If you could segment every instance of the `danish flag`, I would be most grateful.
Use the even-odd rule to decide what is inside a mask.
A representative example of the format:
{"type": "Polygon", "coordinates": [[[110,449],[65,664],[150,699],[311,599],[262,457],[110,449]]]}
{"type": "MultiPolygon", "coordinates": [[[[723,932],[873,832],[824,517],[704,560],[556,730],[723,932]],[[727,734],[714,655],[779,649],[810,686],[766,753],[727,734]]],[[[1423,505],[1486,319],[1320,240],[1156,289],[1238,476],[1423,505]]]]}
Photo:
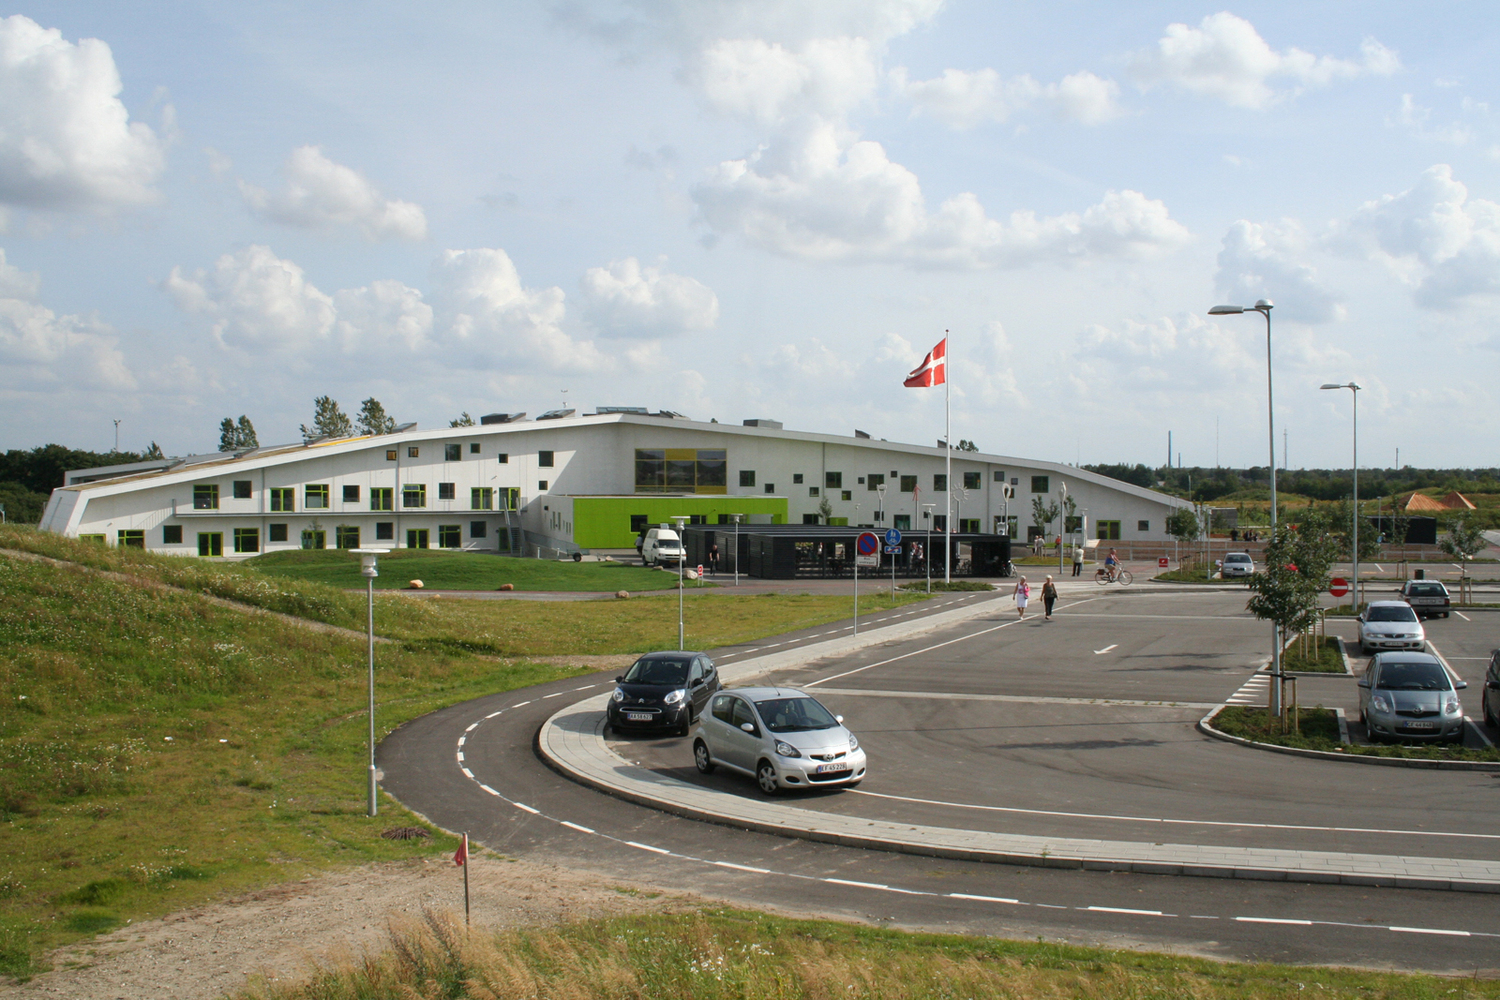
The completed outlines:
{"type": "Polygon", "coordinates": [[[907,387],[930,387],[946,383],[946,336],[926,356],[921,365],[911,372],[903,384],[907,387]]]}

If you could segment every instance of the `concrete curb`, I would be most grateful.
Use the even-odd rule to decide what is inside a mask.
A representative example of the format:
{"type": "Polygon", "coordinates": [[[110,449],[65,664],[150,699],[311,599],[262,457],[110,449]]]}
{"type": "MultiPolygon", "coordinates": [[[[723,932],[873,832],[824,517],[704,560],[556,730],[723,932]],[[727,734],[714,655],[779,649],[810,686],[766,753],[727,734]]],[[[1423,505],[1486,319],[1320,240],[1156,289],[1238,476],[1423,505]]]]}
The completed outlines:
{"type": "MultiPolygon", "coordinates": [[[[1393,758],[1288,747],[1251,740],[1226,733],[1213,727],[1212,722],[1215,716],[1227,706],[1219,706],[1197,723],[1199,731],[1212,738],[1259,750],[1313,759],[1357,763],[1370,765],[1430,769],[1487,772],[1500,772],[1500,763],[1393,758]]],[[[1341,718],[1341,734],[1346,730],[1341,718]]]]}

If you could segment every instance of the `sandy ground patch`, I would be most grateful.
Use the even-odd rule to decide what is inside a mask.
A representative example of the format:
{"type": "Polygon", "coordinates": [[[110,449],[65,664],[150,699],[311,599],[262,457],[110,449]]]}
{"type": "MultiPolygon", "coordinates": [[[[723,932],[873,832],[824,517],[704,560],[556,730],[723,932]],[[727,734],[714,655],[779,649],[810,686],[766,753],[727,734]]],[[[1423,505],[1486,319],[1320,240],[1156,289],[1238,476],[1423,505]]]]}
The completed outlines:
{"type": "MultiPolygon", "coordinates": [[[[373,865],[279,885],[231,900],[132,925],[51,955],[54,970],[25,983],[0,987],[0,998],[75,998],[91,1000],[205,1000],[245,986],[248,976],[297,977],[320,957],[382,945],[388,919],[400,915],[419,916],[424,908],[463,914],[463,872],[444,856],[373,865]]],[[[658,894],[647,886],[554,866],[477,856],[470,871],[473,925],[514,927],[628,913],[686,911],[705,901],[679,893],[658,894]]]]}

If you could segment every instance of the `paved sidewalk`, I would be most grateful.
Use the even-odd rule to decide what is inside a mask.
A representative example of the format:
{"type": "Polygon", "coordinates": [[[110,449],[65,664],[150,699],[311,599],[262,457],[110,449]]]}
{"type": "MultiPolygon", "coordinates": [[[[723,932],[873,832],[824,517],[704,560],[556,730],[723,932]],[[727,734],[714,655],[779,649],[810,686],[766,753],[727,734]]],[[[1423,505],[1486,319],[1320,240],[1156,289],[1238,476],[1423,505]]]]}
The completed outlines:
{"type": "MultiPolygon", "coordinates": [[[[557,711],[542,727],[537,745],[551,766],[580,782],[622,798],[685,817],[759,831],[857,847],[948,858],[1040,866],[1253,879],[1335,883],[1500,893],[1500,861],[1275,849],[1034,836],[894,823],[803,809],[782,800],[758,800],[725,794],[662,775],[631,763],[611,750],[603,737],[606,697],[595,695],[557,711]]],[[[906,623],[724,666],[725,683],[738,684],[753,677],[1005,609],[997,599],[906,623]]]]}

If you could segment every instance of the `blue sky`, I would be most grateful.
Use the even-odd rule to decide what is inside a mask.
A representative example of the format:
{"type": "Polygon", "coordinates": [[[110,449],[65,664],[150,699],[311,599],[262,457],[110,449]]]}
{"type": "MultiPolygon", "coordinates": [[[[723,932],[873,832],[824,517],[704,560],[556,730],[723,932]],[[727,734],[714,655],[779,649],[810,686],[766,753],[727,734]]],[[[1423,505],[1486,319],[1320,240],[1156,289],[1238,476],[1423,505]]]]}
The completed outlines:
{"type": "Polygon", "coordinates": [[[990,450],[1062,461],[1163,461],[1169,429],[1185,464],[1265,462],[1265,329],[1257,316],[1208,318],[1211,304],[1274,299],[1278,436],[1286,428],[1292,466],[1348,464],[1349,393],[1319,393],[1321,382],[1360,382],[1362,464],[1490,465],[1498,430],[1495,313],[1500,287],[1500,154],[1493,8],[1479,3],[1036,4],[883,0],[724,3],[28,4],[0,23],[0,448],[58,442],[107,449],[119,418],[122,448],[211,451],[221,417],[249,414],[265,443],[295,439],[316,395],[331,394],[350,412],[373,394],[399,419],[438,427],[461,413],[639,404],[727,422],[767,416],[794,428],[928,443],[942,433],[941,393],[901,388],[903,374],[949,329],[955,434],[990,450]]]}

